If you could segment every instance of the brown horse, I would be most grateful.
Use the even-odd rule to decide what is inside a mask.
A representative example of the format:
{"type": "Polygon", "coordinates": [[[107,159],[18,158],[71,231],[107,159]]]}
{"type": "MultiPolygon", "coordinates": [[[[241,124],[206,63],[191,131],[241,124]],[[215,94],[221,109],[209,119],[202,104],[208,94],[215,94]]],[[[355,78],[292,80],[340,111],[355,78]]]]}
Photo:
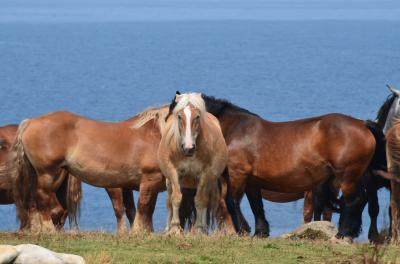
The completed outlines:
{"type": "MultiPolygon", "coordinates": [[[[6,126],[0,127],[0,166],[6,166],[9,151],[14,139],[14,137],[18,127],[17,125],[8,125],[6,126]]],[[[6,175],[1,175],[0,180],[0,204],[13,204],[14,202],[12,190],[12,180],[10,174],[4,174],[6,175]]]]}
{"type": "Polygon", "coordinates": [[[269,235],[268,223],[265,218],[261,193],[262,189],[285,193],[298,193],[310,190],[325,180],[331,179],[339,185],[344,197],[344,201],[339,222],[339,231],[336,237],[357,237],[361,228],[361,214],[366,202],[365,193],[361,185],[362,177],[375,153],[375,138],[364,121],[356,119],[340,114],[332,114],[306,119],[288,122],[270,122],[246,110],[236,106],[226,101],[203,95],[207,110],[219,119],[229,152],[228,166],[229,182],[229,192],[235,204],[230,209],[237,227],[240,231],[243,218],[239,209],[242,196],[246,193],[256,221],[256,234],[269,235]]]}
{"type": "Polygon", "coordinates": [[[386,136],[387,141],[386,145],[387,155],[387,166],[388,172],[383,171],[379,171],[379,174],[387,179],[389,179],[391,183],[391,199],[392,225],[392,242],[396,244],[400,244],[400,122],[399,121],[393,122],[390,128],[388,128],[386,136]]]}
{"type": "Polygon", "coordinates": [[[107,188],[123,188],[139,190],[138,209],[135,216],[133,231],[153,230],[152,219],[147,217],[153,213],[158,192],[164,190],[165,183],[160,171],[156,157],[158,146],[161,137],[156,117],[142,126],[135,128],[134,126],[149,115],[153,117],[169,112],[167,107],[148,111],[129,120],[117,123],[99,122],[82,117],[66,112],[56,112],[24,121],[19,127],[12,152],[13,156],[15,191],[16,203],[20,220],[29,223],[31,228],[46,231],[55,229],[50,220],[49,201],[54,200],[55,192],[61,184],[60,174],[62,170],[72,174],[79,179],[91,185],[107,188]]]}
{"type": "MultiPolygon", "coordinates": [[[[219,193],[218,181],[221,181],[221,175],[225,169],[227,162],[227,156],[228,152],[226,146],[218,120],[206,111],[204,102],[200,94],[196,93],[188,93],[175,96],[175,104],[172,113],[166,121],[158,151],[158,158],[160,167],[167,180],[167,201],[169,212],[167,223],[167,232],[174,234],[181,232],[180,211],[182,199],[182,195],[181,188],[196,189],[196,193],[194,199],[196,214],[196,219],[194,227],[197,232],[208,233],[208,212],[211,212],[211,219],[214,217],[221,200],[219,193]]],[[[224,204],[223,197],[221,204],[224,204]]]]}
{"type": "MultiPolygon", "coordinates": [[[[58,203],[52,203],[56,206],[52,210],[52,219],[57,229],[63,228],[67,216],[69,216],[70,228],[73,229],[78,229],[77,216],[79,213],[79,204],[81,200],[81,185],[79,180],[69,175],[64,175],[65,179],[63,183],[57,191],[57,198],[60,203],[61,207],[58,207],[58,203]]],[[[118,188],[107,188],[106,190],[111,200],[117,220],[117,229],[118,233],[124,233],[126,228],[124,218],[124,212],[126,215],[132,227],[135,213],[135,207],[133,201],[133,196],[132,192],[126,190],[122,190],[118,188]]],[[[19,125],[8,125],[6,126],[0,127],[0,166],[6,166],[7,159],[19,125]]],[[[14,199],[13,197],[11,173],[6,173],[0,179],[0,204],[14,204],[14,199]]]]}
{"type": "MultiPolygon", "coordinates": [[[[5,170],[9,155],[11,147],[14,141],[15,136],[19,125],[8,125],[6,126],[0,127],[0,166],[2,166],[2,170],[5,170]]],[[[68,200],[67,202],[68,197],[66,188],[61,188],[63,190],[57,191],[57,198],[60,202],[61,206],[56,206],[51,209],[51,213],[53,222],[57,229],[61,229],[64,225],[66,218],[68,214],[67,206],[68,200]]],[[[12,180],[11,173],[0,173],[0,204],[14,204],[14,200],[12,188],[12,180]]],[[[63,183],[63,187],[69,182],[66,179],[63,183]]],[[[73,205],[70,206],[73,208],[73,205]]]]}

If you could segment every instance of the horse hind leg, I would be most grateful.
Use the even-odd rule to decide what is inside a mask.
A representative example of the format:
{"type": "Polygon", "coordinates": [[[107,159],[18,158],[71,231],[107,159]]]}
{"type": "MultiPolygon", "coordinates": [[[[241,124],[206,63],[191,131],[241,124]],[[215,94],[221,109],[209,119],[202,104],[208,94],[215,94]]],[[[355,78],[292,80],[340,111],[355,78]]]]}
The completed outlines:
{"type": "Polygon", "coordinates": [[[107,188],[105,189],[108,195],[111,200],[115,215],[117,219],[117,232],[118,234],[122,234],[126,232],[126,225],[124,217],[125,209],[123,202],[123,198],[122,189],[118,188],[107,188]]]}
{"type": "Polygon", "coordinates": [[[245,192],[246,181],[246,177],[243,173],[238,173],[232,170],[229,170],[228,175],[228,189],[226,202],[227,208],[232,218],[233,223],[238,234],[242,235],[246,235],[250,233],[251,229],[242,212],[240,206],[240,204],[245,192]]]}
{"type": "Polygon", "coordinates": [[[351,238],[357,237],[361,231],[362,221],[362,213],[367,201],[365,190],[361,187],[360,181],[355,176],[363,174],[362,168],[357,166],[345,169],[343,174],[338,177],[342,181],[340,186],[343,194],[343,201],[339,221],[339,230],[336,236],[338,238],[350,237],[351,238]]]}
{"type": "Polygon", "coordinates": [[[366,190],[367,190],[368,210],[368,211],[371,221],[368,234],[368,238],[371,242],[375,242],[379,239],[379,234],[377,224],[377,219],[379,212],[379,206],[377,193],[377,189],[373,186],[369,186],[366,190]]]}
{"type": "Polygon", "coordinates": [[[56,229],[53,223],[52,215],[51,210],[56,207],[62,208],[58,201],[56,194],[54,190],[54,180],[52,175],[47,173],[38,173],[37,183],[36,190],[36,208],[31,208],[30,221],[31,231],[35,233],[38,232],[52,233],[56,231],[56,229]]]}

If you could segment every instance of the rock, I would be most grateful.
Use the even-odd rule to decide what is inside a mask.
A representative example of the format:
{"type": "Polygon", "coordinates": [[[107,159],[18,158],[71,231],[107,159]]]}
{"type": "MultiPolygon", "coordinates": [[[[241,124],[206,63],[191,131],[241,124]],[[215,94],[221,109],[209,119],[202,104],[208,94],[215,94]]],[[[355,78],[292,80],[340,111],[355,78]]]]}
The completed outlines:
{"type": "Polygon", "coordinates": [[[313,240],[318,239],[328,240],[335,236],[336,235],[338,231],[336,227],[333,223],[326,221],[315,221],[303,225],[298,228],[295,230],[289,233],[281,235],[281,238],[290,239],[309,239],[313,240]]]}
{"type": "Polygon", "coordinates": [[[59,253],[54,252],[45,248],[36,245],[30,244],[23,244],[15,247],[18,250],[19,254],[15,260],[13,264],[84,264],[85,262],[83,258],[79,256],[75,255],[59,253]]]}
{"type": "Polygon", "coordinates": [[[55,255],[59,258],[64,261],[65,264],[85,264],[85,263],[84,259],[80,256],[71,254],[59,253],[55,253],[55,255]]]}
{"type": "Polygon", "coordinates": [[[19,253],[13,246],[7,245],[0,245],[0,264],[7,264],[12,263],[13,260],[17,257],[19,253]]]}

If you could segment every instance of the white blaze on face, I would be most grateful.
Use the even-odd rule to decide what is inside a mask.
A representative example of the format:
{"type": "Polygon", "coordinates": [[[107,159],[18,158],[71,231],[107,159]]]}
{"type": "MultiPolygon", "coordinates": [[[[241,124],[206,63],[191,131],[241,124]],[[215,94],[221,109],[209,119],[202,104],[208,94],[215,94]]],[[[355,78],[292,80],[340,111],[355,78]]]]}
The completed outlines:
{"type": "Polygon", "coordinates": [[[190,122],[191,118],[191,111],[189,106],[186,106],[184,109],[184,113],[186,117],[186,124],[184,142],[184,148],[188,148],[188,149],[193,147],[192,133],[191,128],[190,122]]]}

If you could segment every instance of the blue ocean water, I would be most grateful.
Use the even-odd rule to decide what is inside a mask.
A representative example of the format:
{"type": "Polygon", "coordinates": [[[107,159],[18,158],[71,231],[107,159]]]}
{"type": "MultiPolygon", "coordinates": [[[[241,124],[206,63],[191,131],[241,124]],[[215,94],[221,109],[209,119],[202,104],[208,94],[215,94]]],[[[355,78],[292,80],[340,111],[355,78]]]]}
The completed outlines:
{"type": "MultiPolygon", "coordinates": [[[[378,109],[388,94],[385,84],[400,84],[400,4],[395,1],[278,1],[122,1],[39,1],[5,0],[0,3],[0,124],[18,123],[23,119],[62,109],[100,120],[120,120],[128,118],[148,107],[169,102],[177,89],[183,91],[197,91],[227,99],[270,120],[282,121],[336,112],[344,113],[362,119],[374,119],[378,109]]],[[[111,204],[104,190],[85,185],[80,225],[82,229],[114,231],[116,225],[111,204]]],[[[302,223],[302,200],[292,203],[278,204],[265,201],[266,216],[270,222],[273,237],[294,228],[302,223]]],[[[0,230],[15,230],[17,225],[13,206],[0,206],[0,230]]],[[[165,194],[160,194],[154,216],[155,230],[163,230],[166,218],[165,194]]],[[[387,209],[389,202],[388,192],[382,189],[379,193],[381,207],[380,226],[388,225],[387,209]]],[[[253,226],[253,218],[246,199],[241,205],[246,217],[253,226]]],[[[369,220],[365,209],[363,229],[368,230],[369,220]]],[[[360,239],[367,238],[364,231],[360,239]]]]}

